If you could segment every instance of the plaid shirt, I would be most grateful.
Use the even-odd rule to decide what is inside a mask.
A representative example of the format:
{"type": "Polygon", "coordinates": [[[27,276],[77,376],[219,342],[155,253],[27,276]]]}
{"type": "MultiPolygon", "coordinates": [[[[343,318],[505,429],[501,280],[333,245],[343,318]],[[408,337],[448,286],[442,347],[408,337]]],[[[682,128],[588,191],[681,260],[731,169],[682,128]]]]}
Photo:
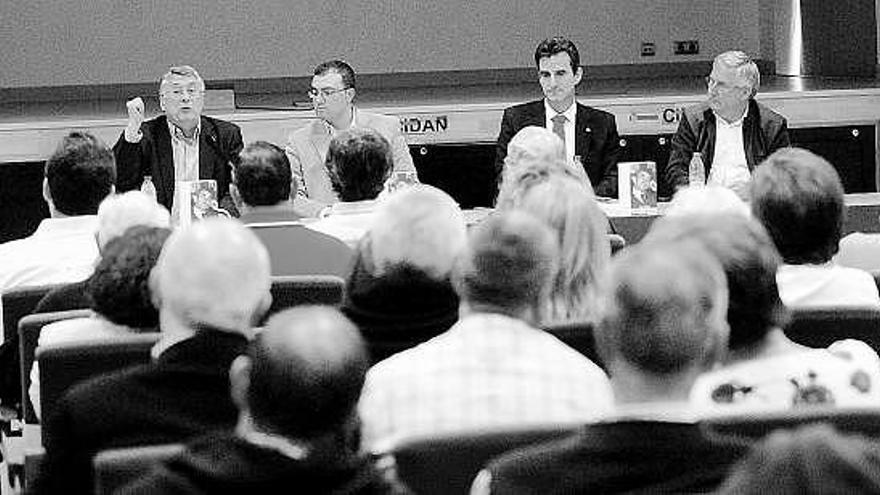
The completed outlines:
{"type": "Polygon", "coordinates": [[[376,441],[388,441],[398,437],[477,428],[592,421],[607,413],[612,408],[612,394],[607,377],[598,366],[554,337],[519,320],[497,314],[473,314],[465,317],[443,334],[414,348],[393,356],[377,364],[369,371],[360,404],[365,448],[376,448],[376,441]]]}

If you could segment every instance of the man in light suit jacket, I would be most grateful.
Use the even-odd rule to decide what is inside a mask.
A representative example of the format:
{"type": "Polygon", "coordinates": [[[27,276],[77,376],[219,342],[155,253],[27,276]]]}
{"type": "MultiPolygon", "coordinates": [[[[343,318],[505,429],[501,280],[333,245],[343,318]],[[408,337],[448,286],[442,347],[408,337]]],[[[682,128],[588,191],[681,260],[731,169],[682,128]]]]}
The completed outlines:
{"type": "Polygon", "coordinates": [[[160,105],[165,114],[144,122],[144,104],[140,96],[127,102],[128,124],[114,147],[117,166],[117,189],[122,192],[140,187],[145,176],[151,176],[156,189],[158,202],[172,211],[176,182],[209,179],[216,180],[219,206],[237,216],[237,212],[229,194],[230,162],[236,159],[243,146],[240,128],[236,124],[200,115],[204,102],[205,83],[191,66],[171,67],[163,77],[159,87],[160,105]]]}
{"type": "Polygon", "coordinates": [[[597,196],[617,197],[617,162],[620,151],[620,140],[613,114],[576,103],[575,90],[583,75],[576,46],[566,38],[556,37],[543,40],[536,49],[534,58],[537,66],[544,99],[509,107],[504,112],[496,152],[496,172],[501,173],[507,153],[508,143],[519,130],[527,126],[544,127],[553,131],[564,140],[566,163],[573,167],[582,167],[588,176],[597,196]]]}
{"type": "Polygon", "coordinates": [[[355,73],[350,65],[338,59],[320,64],[315,68],[309,92],[314,104],[317,119],[305,127],[292,133],[288,140],[286,150],[297,185],[294,207],[298,213],[304,216],[315,216],[327,206],[339,201],[337,194],[333,191],[325,165],[325,160],[331,139],[340,131],[356,127],[374,129],[390,143],[394,161],[393,178],[395,172],[411,172],[413,176],[417,172],[396,118],[358,110],[354,104],[356,93],[355,73]]]}

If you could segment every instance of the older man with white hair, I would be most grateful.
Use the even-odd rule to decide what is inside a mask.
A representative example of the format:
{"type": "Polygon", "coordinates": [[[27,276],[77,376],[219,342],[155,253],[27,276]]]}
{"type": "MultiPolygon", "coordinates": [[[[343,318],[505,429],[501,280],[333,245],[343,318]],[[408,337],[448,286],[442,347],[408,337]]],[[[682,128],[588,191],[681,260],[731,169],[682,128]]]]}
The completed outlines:
{"type": "Polygon", "coordinates": [[[118,189],[124,191],[140,187],[145,176],[150,176],[156,189],[158,202],[171,211],[177,182],[210,179],[216,180],[219,206],[231,212],[237,212],[229,194],[231,162],[236,160],[243,146],[240,128],[235,124],[201,115],[204,104],[205,84],[195,68],[188,66],[170,67],[162,78],[159,88],[159,103],[164,114],[146,121],[144,101],[138,97],[127,102],[128,118],[127,125],[114,147],[118,170],[118,189]]]}
{"type": "Polygon", "coordinates": [[[744,195],[753,170],[768,156],[776,150],[790,145],[786,118],[754,100],[760,84],[760,74],[756,63],[746,54],[740,51],[728,51],[717,56],[714,60],[711,73],[707,78],[707,101],[682,110],[679,126],[672,140],[672,146],[665,179],[672,188],[677,189],[688,184],[690,160],[695,152],[701,152],[708,184],[731,188],[739,194],[744,195]]]}
{"type": "Polygon", "coordinates": [[[436,336],[445,331],[458,320],[459,299],[452,285],[451,276],[455,262],[467,245],[466,223],[462,212],[454,200],[441,190],[425,185],[418,185],[393,192],[377,207],[371,228],[358,246],[354,265],[348,277],[343,312],[355,322],[369,343],[373,360],[377,361],[436,336]]]}
{"type": "Polygon", "coordinates": [[[161,339],[153,350],[154,362],[96,378],[75,386],[57,405],[57,413],[47,419],[47,425],[54,433],[47,441],[44,468],[38,480],[36,493],[88,493],[91,487],[91,458],[103,448],[182,441],[191,436],[219,428],[232,428],[238,413],[229,398],[228,369],[233,360],[245,350],[254,325],[271,304],[269,255],[255,235],[236,221],[225,219],[210,219],[174,233],[166,243],[151,277],[151,289],[159,311],[161,339]]]}
{"type": "Polygon", "coordinates": [[[565,160],[565,144],[559,136],[549,129],[537,126],[525,126],[512,137],[507,147],[507,154],[504,159],[504,169],[502,173],[502,180],[512,170],[525,166],[544,163],[554,163],[569,171],[593,192],[593,187],[586,173],[583,168],[565,160]]]}

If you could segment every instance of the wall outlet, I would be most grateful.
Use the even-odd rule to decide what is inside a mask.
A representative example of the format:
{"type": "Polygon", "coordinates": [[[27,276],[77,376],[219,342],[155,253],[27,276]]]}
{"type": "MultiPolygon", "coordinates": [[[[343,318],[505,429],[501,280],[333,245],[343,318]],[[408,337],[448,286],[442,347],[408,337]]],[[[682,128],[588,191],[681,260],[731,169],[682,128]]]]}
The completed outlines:
{"type": "Polygon", "coordinates": [[[699,53],[699,40],[685,40],[683,41],[673,41],[673,53],[676,55],[693,55],[699,53]]]}
{"type": "Polygon", "coordinates": [[[641,42],[641,50],[640,54],[644,57],[649,56],[655,56],[656,54],[655,44],[652,42],[641,42]]]}

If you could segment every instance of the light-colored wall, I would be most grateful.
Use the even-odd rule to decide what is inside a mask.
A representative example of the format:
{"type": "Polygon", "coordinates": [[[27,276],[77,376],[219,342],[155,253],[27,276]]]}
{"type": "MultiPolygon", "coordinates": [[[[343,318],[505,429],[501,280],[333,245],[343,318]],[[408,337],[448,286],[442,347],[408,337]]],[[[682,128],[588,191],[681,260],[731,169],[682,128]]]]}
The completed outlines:
{"type": "Polygon", "coordinates": [[[188,63],[197,67],[206,79],[253,79],[308,75],[315,64],[328,58],[345,57],[361,74],[529,67],[536,40],[560,33],[577,41],[586,65],[604,65],[709,60],[717,53],[734,47],[761,56],[759,0],[548,0],[541,2],[511,2],[504,0],[448,0],[428,2],[417,0],[261,0],[257,3],[232,0],[156,0],[136,2],[125,0],[85,0],[77,1],[39,0],[0,2],[0,88],[153,82],[170,65],[188,63]],[[702,53],[695,56],[672,56],[672,40],[699,39],[702,53]],[[656,57],[639,57],[640,42],[653,40],[658,51],[656,57]]]}

